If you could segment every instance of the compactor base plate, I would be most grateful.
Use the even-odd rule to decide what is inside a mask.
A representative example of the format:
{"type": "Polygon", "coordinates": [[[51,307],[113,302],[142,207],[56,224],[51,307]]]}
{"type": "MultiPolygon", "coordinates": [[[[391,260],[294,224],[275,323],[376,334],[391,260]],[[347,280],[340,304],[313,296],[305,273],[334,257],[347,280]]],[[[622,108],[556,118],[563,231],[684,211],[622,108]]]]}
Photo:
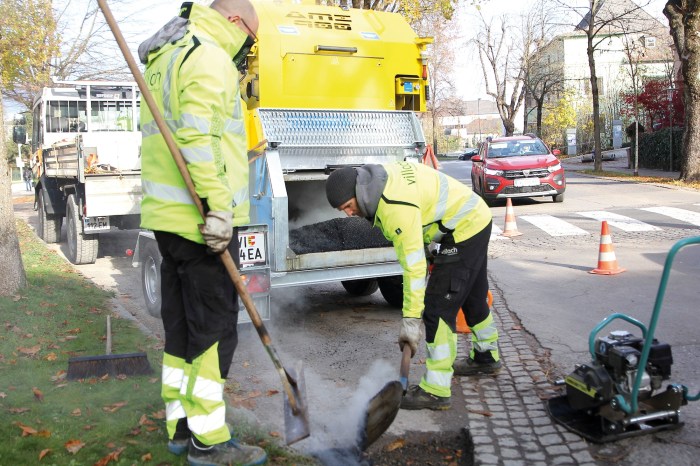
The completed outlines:
{"type": "Polygon", "coordinates": [[[610,433],[603,428],[606,422],[600,415],[590,414],[584,410],[575,410],[570,406],[566,394],[546,400],[546,408],[549,414],[558,424],[592,442],[598,444],[611,442],[626,438],[639,436],[665,430],[673,430],[679,428],[684,424],[680,422],[656,421],[643,424],[630,424],[624,428],[620,427],[618,432],[610,433]]]}

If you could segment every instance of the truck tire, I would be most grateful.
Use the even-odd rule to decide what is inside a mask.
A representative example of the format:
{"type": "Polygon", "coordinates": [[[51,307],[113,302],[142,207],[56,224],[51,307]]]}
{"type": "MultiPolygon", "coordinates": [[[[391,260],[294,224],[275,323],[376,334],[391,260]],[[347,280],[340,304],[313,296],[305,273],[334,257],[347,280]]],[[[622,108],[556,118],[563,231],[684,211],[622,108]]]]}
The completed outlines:
{"type": "Polygon", "coordinates": [[[74,194],[68,196],[66,212],[66,224],[67,240],[68,258],[70,262],[77,265],[94,263],[97,257],[98,243],[97,235],[83,234],[81,222],[79,215],[79,210],[74,194]]]}
{"type": "Polygon", "coordinates": [[[141,259],[141,275],[143,295],[148,313],[155,318],[161,318],[161,272],[160,270],[162,258],[155,241],[147,241],[143,243],[143,248],[139,255],[141,259]]]}
{"type": "Polygon", "coordinates": [[[378,286],[382,295],[391,307],[402,308],[403,304],[403,277],[400,275],[384,277],[378,279],[378,286]]]}
{"type": "Polygon", "coordinates": [[[358,280],[347,280],[341,282],[346,291],[350,294],[356,296],[368,296],[376,292],[379,287],[377,279],[360,279],[358,280]]]}
{"type": "Polygon", "coordinates": [[[61,234],[62,218],[57,215],[47,214],[44,203],[43,190],[39,190],[37,197],[38,228],[38,232],[41,239],[47,244],[60,242],[61,234]]]}

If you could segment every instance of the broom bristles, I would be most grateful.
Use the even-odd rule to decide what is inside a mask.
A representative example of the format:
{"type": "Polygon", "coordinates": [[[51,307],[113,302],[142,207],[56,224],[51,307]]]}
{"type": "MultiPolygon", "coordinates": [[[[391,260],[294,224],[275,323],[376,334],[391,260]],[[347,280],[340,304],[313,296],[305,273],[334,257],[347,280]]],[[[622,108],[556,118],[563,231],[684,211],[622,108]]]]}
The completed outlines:
{"type": "Polygon", "coordinates": [[[68,363],[67,380],[73,380],[95,377],[125,375],[148,375],[154,373],[145,353],[130,353],[128,354],[120,354],[93,356],[78,357],[70,358],[68,363]]]}

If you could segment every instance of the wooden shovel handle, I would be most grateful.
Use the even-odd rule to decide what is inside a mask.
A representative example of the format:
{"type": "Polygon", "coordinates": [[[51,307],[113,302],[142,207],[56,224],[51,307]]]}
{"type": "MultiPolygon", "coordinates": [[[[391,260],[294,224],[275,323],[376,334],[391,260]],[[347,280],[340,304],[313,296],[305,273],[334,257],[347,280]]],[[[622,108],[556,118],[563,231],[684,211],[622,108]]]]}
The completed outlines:
{"type": "Polygon", "coordinates": [[[401,363],[400,368],[400,380],[405,394],[408,386],[408,378],[410,365],[411,355],[411,349],[408,344],[404,344],[401,363]]]}

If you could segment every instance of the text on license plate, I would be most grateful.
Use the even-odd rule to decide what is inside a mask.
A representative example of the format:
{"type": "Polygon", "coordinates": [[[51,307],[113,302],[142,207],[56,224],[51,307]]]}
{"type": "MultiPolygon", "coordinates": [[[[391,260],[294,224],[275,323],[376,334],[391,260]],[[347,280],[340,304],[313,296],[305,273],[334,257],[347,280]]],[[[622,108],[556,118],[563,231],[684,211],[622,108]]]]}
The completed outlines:
{"type": "Polygon", "coordinates": [[[540,184],[540,182],[539,178],[517,178],[515,179],[514,180],[514,186],[519,187],[532,186],[536,186],[540,184]]]}
{"type": "Polygon", "coordinates": [[[241,267],[261,264],[265,264],[267,260],[266,255],[265,233],[255,233],[247,232],[239,234],[239,254],[241,267]]]}
{"type": "Polygon", "coordinates": [[[84,231],[95,231],[110,230],[109,217],[83,217],[84,231]]]}

